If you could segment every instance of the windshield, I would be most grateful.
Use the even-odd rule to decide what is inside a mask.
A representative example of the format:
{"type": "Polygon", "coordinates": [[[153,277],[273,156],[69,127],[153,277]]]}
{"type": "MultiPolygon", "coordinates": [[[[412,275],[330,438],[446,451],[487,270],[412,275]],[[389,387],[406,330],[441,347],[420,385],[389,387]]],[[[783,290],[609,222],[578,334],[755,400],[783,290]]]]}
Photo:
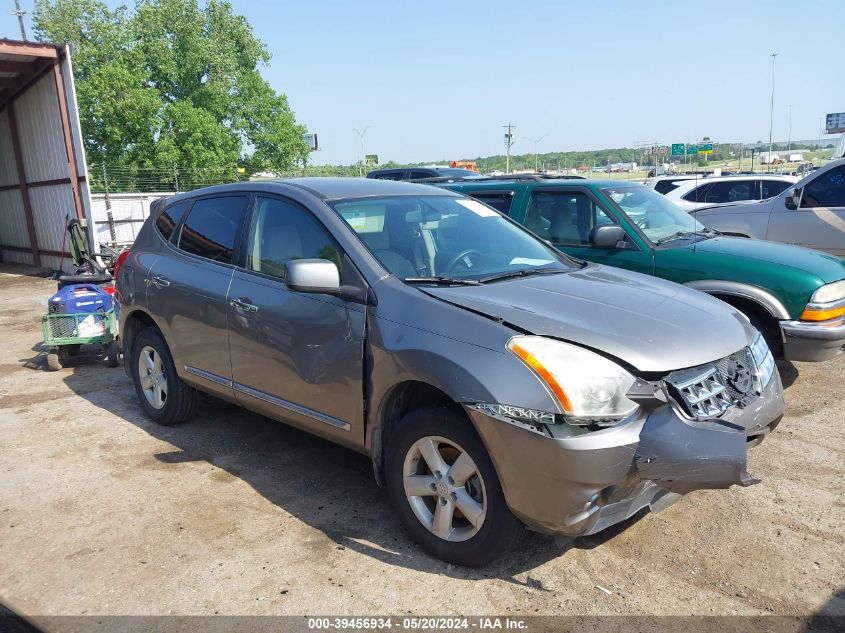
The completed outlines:
{"type": "Polygon", "coordinates": [[[706,230],[705,226],[663,196],[644,186],[628,186],[624,187],[602,189],[604,193],[630,218],[652,242],[656,243],[706,230]]]}
{"type": "Polygon", "coordinates": [[[491,208],[473,199],[442,196],[395,196],[336,201],[330,204],[389,272],[403,280],[440,277],[461,280],[481,280],[535,270],[539,272],[562,272],[574,268],[570,260],[491,208]]]}

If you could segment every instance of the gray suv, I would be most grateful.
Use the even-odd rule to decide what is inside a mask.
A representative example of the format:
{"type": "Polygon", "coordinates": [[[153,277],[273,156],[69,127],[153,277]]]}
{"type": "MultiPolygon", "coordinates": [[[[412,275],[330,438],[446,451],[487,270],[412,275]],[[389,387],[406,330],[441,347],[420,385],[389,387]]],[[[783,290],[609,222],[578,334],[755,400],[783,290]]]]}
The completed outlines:
{"type": "Polygon", "coordinates": [[[740,312],[706,295],[660,279],[571,259],[489,207],[463,195],[421,185],[369,179],[296,179],[287,181],[223,185],[158,201],[118,274],[117,292],[125,364],[146,415],[167,426],[190,418],[200,390],[370,455],[378,482],[385,486],[403,523],[422,546],[444,560],[466,565],[483,565],[510,547],[525,525],[550,534],[592,534],[647,508],[659,510],[692,490],[755,484],[746,469],[746,451],[776,426],[784,411],[781,381],[764,340],[740,312]]]}

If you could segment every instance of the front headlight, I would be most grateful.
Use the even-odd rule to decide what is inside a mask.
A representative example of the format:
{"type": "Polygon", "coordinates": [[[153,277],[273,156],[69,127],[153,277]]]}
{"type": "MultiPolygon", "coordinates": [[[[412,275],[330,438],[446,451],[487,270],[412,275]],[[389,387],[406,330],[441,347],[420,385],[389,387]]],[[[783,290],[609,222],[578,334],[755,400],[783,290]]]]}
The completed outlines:
{"type": "Polygon", "coordinates": [[[841,280],[836,282],[824,285],[819,288],[814,292],[801,316],[801,320],[812,321],[824,321],[845,315],[845,280],[841,280]]]}
{"type": "Polygon", "coordinates": [[[639,405],[625,396],[636,380],[628,371],[606,358],[581,347],[539,336],[515,336],[508,341],[507,348],[528,366],[547,387],[558,403],[568,424],[587,425],[594,423],[614,423],[628,417],[638,409],[639,405]]]}
{"type": "Polygon", "coordinates": [[[845,299],[845,280],[841,280],[836,282],[827,284],[817,289],[813,294],[810,301],[812,303],[829,303],[845,299]]]}

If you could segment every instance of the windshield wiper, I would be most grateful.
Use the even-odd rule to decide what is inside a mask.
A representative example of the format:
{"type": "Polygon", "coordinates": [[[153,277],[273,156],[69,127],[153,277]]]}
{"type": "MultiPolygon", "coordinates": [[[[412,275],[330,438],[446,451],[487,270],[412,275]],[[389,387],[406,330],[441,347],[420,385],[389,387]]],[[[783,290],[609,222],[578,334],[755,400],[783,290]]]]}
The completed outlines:
{"type": "Polygon", "coordinates": [[[410,284],[425,283],[430,283],[440,285],[480,285],[480,281],[474,279],[460,278],[444,276],[431,276],[427,277],[405,277],[403,281],[410,284]]]}
{"type": "Polygon", "coordinates": [[[670,241],[684,237],[693,236],[708,238],[721,234],[719,232],[713,229],[706,228],[704,231],[679,231],[677,232],[659,239],[655,243],[659,245],[664,243],[670,241]]]}
{"type": "Polygon", "coordinates": [[[565,269],[553,268],[530,268],[507,272],[482,278],[480,281],[484,283],[510,278],[523,277],[533,275],[563,273],[567,271],[565,269]]]}

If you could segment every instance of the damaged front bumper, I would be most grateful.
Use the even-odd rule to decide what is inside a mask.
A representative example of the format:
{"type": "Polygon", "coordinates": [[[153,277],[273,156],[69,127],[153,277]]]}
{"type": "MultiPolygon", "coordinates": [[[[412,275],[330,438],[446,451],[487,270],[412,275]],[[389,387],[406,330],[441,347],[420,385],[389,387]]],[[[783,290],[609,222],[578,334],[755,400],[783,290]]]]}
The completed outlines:
{"type": "Polygon", "coordinates": [[[733,407],[717,420],[694,420],[687,417],[671,402],[643,412],[633,419],[618,426],[568,437],[556,438],[503,422],[501,418],[472,406],[466,407],[486,445],[496,467],[508,505],[513,513],[533,529],[549,533],[574,536],[592,534],[628,518],[647,506],[657,512],[692,490],[751,485],[757,481],[745,470],[747,449],[761,441],[779,422],[785,412],[779,374],[775,371],[761,395],[744,408],[733,407]]]}

